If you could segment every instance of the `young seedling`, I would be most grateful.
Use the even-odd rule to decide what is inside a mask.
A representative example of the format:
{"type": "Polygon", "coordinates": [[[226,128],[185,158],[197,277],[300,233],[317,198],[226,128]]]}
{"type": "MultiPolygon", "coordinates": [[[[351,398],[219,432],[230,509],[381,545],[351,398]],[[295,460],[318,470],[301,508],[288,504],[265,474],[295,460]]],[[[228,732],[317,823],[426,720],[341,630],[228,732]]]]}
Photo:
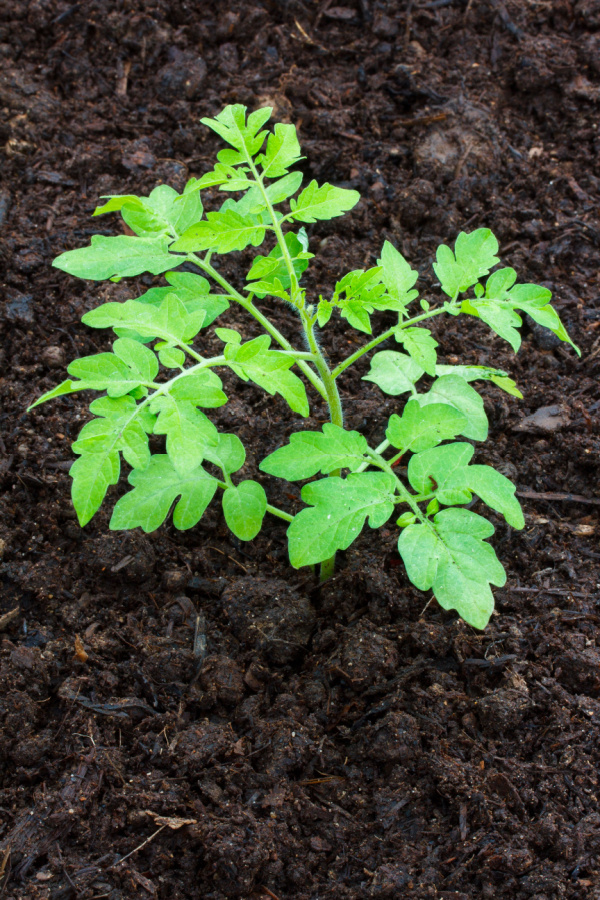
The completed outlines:
{"type": "Polygon", "coordinates": [[[82,527],[96,514],[110,486],[119,482],[122,457],[131,468],[128,479],[132,489],[117,500],[109,528],[157,530],[172,509],[175,528],[193,528],[219,491],[226,523],[239,540],[250,541],[260,532],[266,512],[288,522],[289,558],[294,567],[320,564],[322,581],[333,573],[336,552],[348,548],[365,526],[380,528],[396,513],[399,551],[411,582],[478,628],[485,628],[494,606],[490,585],[503,586],[506,575],[488,539],[494,525],[466,506],[476,496],[519,530],[525,524],[513,483],[488,465],[471,464],[475,442],[487,439],[488,424],[482,399],[471,383],[486,379],[517,398],[522,396],[504,371],[482,366],[437,364],[435,339],[423,323],[439,315],[469,315],[482,321],[518,351],[522,311],[566,342],[572,343],[550,301],[550,290],[533,284],[518,284],[513,268],[498,268],[498,241],[487,228],[459,234],[454,248],[439,246],[433,267],[444,297],[433,307],[423,298],[415,311],[417,273],[390,242],[384,242],[376,267],[346,273],[329,297],[309,300],[300,282],[312,256],[304,225],[341,216],[358,204],[358,192],[312,181],[300,191],[303,173],[290,169],[302,159],[294,125],[277,123],[272,131],[263,130],[272,109],[260,109],[248,115],[245,106],[233,105],[205,123],[230,146],[218,153],[215,169],[187,183],[181,195],[167,185],[157,186],[148,197],[109,196],[93,215],[119,212],[134,236],[94,236],[89,247],[64,252],[53,264],[80,279],[103,280],[165,273],[166,285],[152,287],[136,299],[105,303],[82,317],[91,328],[113,328],[113,350],[74,360],[67,369],[71,377],[32,405],[84,389],[103,393],[89,405],[94,418],[84,426],[72,448],[78,457],[71,469],[73,503],[82,527]],[[296,516],[270,505],[261,483],[234,478],[245,463],[245,450],[237,435],[220,433],[205,412],[228,402],[217,369],[227,369],[271,394],[280,394],[298,417],[310,414],[307,386],[327,403],[330,420],[320,431],[300,430],[259,464],[262,472],[290,481],[308,481],[300,493],[306,506],[296,516]],[[374,449],[360,432],[345,429],[338,382],[348,367],[392,337],[400,349],[375,352],[367,375],[384,393],[403,399],[388,422],[384,441],[374,449]],[[372,312],[393,313],[394,323],[332,368],[315,334],[335,315],[370,336],[372,312]],[[204,356],[198,336],[234,303],[260,323],[265,333],[247,342],[234,328],[214,329],[223,346],[219,356],[204,356]],[[264,244],[269,248],[253,260],[243,288],[232,285],[212,262],[213,256],[264,244]],[[267,315],[270,305],[282,300],[295,310],[297,326],[293,341],[282,334],[267,315]],[[227,198],[217,211],[204,212],[200,191],[216,187],[239,198],[227,198]],[[164,435],[164,453],[151,453],[149,435],[164,435]],[[402,458],[405,476],[394,465],[402,458]]]}

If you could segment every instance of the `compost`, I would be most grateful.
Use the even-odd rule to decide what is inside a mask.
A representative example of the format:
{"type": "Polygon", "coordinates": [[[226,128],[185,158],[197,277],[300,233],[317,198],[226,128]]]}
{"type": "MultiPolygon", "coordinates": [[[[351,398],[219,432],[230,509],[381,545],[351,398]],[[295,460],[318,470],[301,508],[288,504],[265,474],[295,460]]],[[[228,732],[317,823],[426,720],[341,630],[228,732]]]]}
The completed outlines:
{"type": "MultiPolygon", "coordinates": [[[[598,533],[600,440],[600,134],[600,3],[596,0],[396,0],[264,0],[191,3],[162,0],[4,0],[0,5],[0,132],[4,149],[0,210],[2,229],[0,511],[0,896],[14,900],[126,900],[130,898],[287,900],[599,898],[600,583],[598,533]],[[92,233],[119,234],[117,217],[89,218],[101,194],[147,193],[161,181],[178,188],[209,169],[220,143],[198,120],[234,103],[274,106],[274,119],[298,124],[306,176],[360,190],[363,200],[349,216],[308,227],[314,259],[306,284],[323,293],[347,270],[373,265],[386,238],[419,269],[425,292],[435,283],[430,264],[438,244],[483,225],[499,236],[501,258],[525,279],[546,285],[583,358],[528,321],[520,356],[474,321],[448,320],[434,327],[443,361],[503,366],[517,381],[525,397],[521,402],[484,386],[492,439],[477,449],[477,461],[497,466],[517,482],[528,524],[517,534],[496,518],[495,548],[509,572],[489,628],[479,634],[410,586],[396,552],[396,526],[364,534],[340,559],[335,577],[320,589],[310,572],[289,567],[284,524],[274,519],[252,544],[232,538],[216,505],[187,533],[166,525],[153,534],[109,532],[110,503],[81,531],[69,498],[70,445],[87,414],[79,394],[25,413],[32,399],[64,378],[68,360],[108,348],[109,336],[81,325],[81,314],[102,302],[139,295],[153,278],[121,284],[80,282],[50,267],[55,255],[87,243],[92,233]]],[[[295,424],[283,402],[238,381],[231,402],[216,413],[217,425],[240,434],[249,454],[243,477],[262,480],[274,504],[292,512],[300,508],[299,490],[257,473],[259,460],[284,442],[295,424]]],[[[339,380],[348,423],[377,445],[397,401],[362,379],[367,362],[339,380]]],[[[340,319],[325,340],[330,358],[344,358],[363,340],[340,319]]],[[[241,279],[250,257],[235,254],[220,261],[229,278],[241,279]]],[[[272,301],[278,328],[294,335],[294,313],[272,301]]],[[[252,338],[255,324],[234,309],[227,323],[252,338]]],[[[322,426],[326,413],[315,394],[309,428],[322,426]]]]}

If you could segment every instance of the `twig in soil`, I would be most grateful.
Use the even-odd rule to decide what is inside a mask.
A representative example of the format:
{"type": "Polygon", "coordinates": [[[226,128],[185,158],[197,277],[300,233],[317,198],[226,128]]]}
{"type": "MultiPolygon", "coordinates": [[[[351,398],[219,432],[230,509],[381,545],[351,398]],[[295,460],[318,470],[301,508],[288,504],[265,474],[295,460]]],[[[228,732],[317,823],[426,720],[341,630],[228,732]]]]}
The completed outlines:
{"type": "Polygon", "coordinates": [[[270,889],[263,885],[261,885],[261,890],[269,896],[273,900],[279,900],[279,899],[276,894],[273,893],[270,889]]]}
{"type": "Polygon", "coordinates": [[[600,505],[600,498],[587,497],[583,495],[559,492],[516,491],[517,496],[527,499],[540,500],[557,501],[574,502],[587,504],[600,505]]]}
{"type": "Polygon", "coordinates": [[[10,872],[10,865],[7,873],[6,869],[10,859],[11,853],[11,848],[9,845],[5,850],[2,856],[0,863],[0,880],[3,880],[3,884],[0,893],[0,897],[4,892],[5,888],[8,883],[10,872]]]}
{"type": "MultiPolygon", "coordinates": [[[[19,605],[0,617],[0,631],[3,631],[8,625],[12,621],[18,616],[20,609],[19,605]]],[[[2,869],[0,866],[0,877],[2,877],[2,869]]]]}
{"type": "Polygon", "coordinates": [[[212,549],[224,556],[231,561],[238,565],[244,572],[248,573],[248,569],[245,568],[239,561],[227,554],[223,551],[213,546],[207,546],[207,549],[212,549]]]}
{"type": "Polygon", "coordinates": [[[110,865],[109,870],[115,868],[147,845],[161,832],[168,827],[165,823],[156,831],[143,842],[134,849],[111,866],[110,865]]]}

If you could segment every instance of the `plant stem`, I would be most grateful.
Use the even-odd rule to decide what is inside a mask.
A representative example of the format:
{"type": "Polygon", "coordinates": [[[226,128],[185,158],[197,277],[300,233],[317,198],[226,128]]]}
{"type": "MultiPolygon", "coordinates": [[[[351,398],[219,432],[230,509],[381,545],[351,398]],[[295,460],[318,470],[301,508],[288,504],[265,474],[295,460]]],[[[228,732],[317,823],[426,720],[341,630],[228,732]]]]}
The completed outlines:
{"type": "Polygon", "coordinates": [[[333,370],[332,374],[335,379],[347,368],[376,346],[396,333],[398,329],[402,329],[424,320],[438,315],[447,311],[442,307],[412,318],[407,320],[403,323],[393,326],[369,342],[346,359],[333,370]]]}
{"type": "MultiPolygon", "coordinates": [[[[285,238],[276,214],[263,183],[263,178],[259,174],[250,156],[248,156],[248,161],[269,212],[290,280],[290,295],[292,302],[299,311],[303,329],[318,373],[325,390],[330,415],[330,419],[333,424],[343,427],[343,413],[340,396],[333,376],[328,364],[319,347],[314,335],[314,328],[315,318],[306,310],[303,296],[300,290],[297,277],[285,238]]],[[[323,561],[320,566],[320,582],[322,583],[332,576],[335,569],[335,554],[330,558],[323,561]]],[[[341,470],[336,470],[330,473],[329,477],[337,477],[341,476],[341,470]]]]}
{"type": "MultiPolygon", "coordinates": [[[[193,253],[189,253],[187,259],[207,273],[222,287],[227,291],[229,296],[233,299],[255,318],[270,335],[286,350],[295,352],[292,345],[268,318],[250,300],[235,289],[210,263],[193,253]]],[[[325,388],[316,374],[305,360],[299,359],[298,366],[309,381],[323,398],[327,399],[325,388]]]]}
{"type": "Polygon", "coordinates": [[[412,511],[422,523],[427,525],[433,529],[433,525],[422,512],[417,504],[415,496],[411,494],[394,471],[390,464],[375,451],[369,449],[367,452],[373,461],[373,464],[389,474],[393,477],[396,483],[396,488],[403,501],[409,505],[412,511]]]}

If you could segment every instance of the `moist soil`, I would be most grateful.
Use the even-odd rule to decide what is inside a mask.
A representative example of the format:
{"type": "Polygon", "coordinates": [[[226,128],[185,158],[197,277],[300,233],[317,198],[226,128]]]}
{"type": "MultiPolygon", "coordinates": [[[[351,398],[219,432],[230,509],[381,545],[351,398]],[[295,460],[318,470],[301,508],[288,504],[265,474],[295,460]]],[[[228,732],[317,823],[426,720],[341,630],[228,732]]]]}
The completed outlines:
{"type": "MultiPolygon", "coordinates": [[[[0,877],[2,898],[73,900],[148,898],[299,898],[494,898],[600,898],[598,779],[600,720],[600,553],[597,545],[600,363],[599,198],[600,4],[597,0],[442,0],[388,3],[369,0],[191,3],[156,0],[2,0],[0,17],[3,257],[1,427],[0,877]],[[360,190],[362,202],[346,217],[308,227],[314,259],[306,284],[324,293],[344,271],[374,264],[384,239],[391,240],[420,271],[425,292],[435,283],[430,264],[437,245],[465,229],[489,226],[500,239],[502,259],[527,280],[546,284],[583,357],[527,322],[520,356],[473,320],[434,320],[442,361],[497,365],[514,374],[525,396],[521,401],[484,386],[492,439],[477,450],[477,461],[494,464],[518,483],[528,523],[519,534],[496,519],[495,547],[509,574],[488,629],[479,634],[410,586],[397,554],[395,526],[366,532],[339,560],[333,580],[319,588],[310,572],[288,566],[284,524],[271,518],[254,543],[240,543],[228,531],[216,504],[189,533],[165,525],[153,534],[109,532],[110,507],[125,485],[112,489],[107,506],[81,531],[69,500],[70,444],[88,413],[79,395],[24,413],[35,396],[64,378],[66,361],[109,347],[109,335],[84,328],[79,316],[102,301],[139,295],[154,279],[141,277],[129,285],[79,282],[50,267],[56,254],[86,244],[93,233],[119,234],[117,218],[89,219],[101,194],[145,192],[162,181],[177,187],[210,168],[219,143],[198,120],[233,102],[274,106],[276,119],[298,124],[307,176],[360,190]]],[[[218,427],[240,434],[249,454],[242,476],[262,479],[273,503],[292,511],[301,508],[298,489],[257,473],[257,463],[300,426],[282,401],[231,379],[229,404],[215,414],[218,427]]],[[[377,445],[396,402],[362,379],[366,363],[340,379],[347,423],[377,445]]],[[[362,338],[338,320],[323,336],[327,354],[341,360],[362,338]]],[[[242,278],[249,256],[234,254],[219,263],[230,277],[242,278]]],[[[267,304],[281,329],[296,334],[295,317],[280,305],[267,304]]],[[[311,396],[312,416],[300,427],[317,428],[327,419],[323,405],[311,396]]],[[[226,320],[250,337],[258,332],[239,309],[226,320]]],[[[212,328],[205,343],[219,347],[212,328]]]]}

